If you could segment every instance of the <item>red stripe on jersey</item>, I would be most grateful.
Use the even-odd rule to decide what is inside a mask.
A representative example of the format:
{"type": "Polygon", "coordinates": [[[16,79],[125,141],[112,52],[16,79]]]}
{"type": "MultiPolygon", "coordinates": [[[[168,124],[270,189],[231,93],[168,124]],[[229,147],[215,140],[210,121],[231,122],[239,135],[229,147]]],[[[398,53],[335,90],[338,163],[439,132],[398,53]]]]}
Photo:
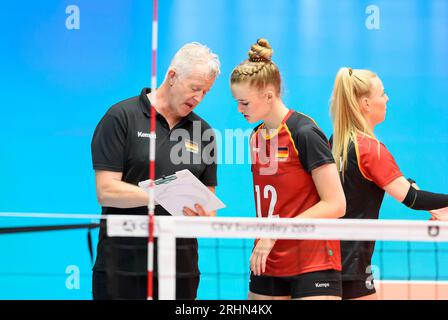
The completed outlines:
{"type": "Polygon", "coordinates": [[[365,178],[373,182],[381,188],[383,188],[388,184],[397,178],[403,176],[391,153],[387,149],[384,144],[375,139],[366,136],[358,135],[357,138],[357,144],[354,145],[357,153],[359,169],[365,178]]]}

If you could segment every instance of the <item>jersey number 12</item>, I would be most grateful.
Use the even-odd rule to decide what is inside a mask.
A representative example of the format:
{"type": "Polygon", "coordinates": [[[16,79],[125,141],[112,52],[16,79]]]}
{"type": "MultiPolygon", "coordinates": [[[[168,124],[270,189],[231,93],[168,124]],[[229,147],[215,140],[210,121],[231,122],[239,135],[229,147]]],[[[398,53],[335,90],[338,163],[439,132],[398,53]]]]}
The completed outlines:
{"type": "MultiPolygon", "coordinates": [[[[271,194],[271,198],[268,211],[268,218],[273,217],[273,218],[277,218],[280,216],[277,214],[273,214],[274,210],[277,200],[277,193],[275,188],[271,185],[266,185],[263,190],[263,198],[267,200],[269,196],[269,192],[271,194]]],[[[262,218],[261,209],[261,196],[260,187],[259,185],[255,185],[256,201],[257,213],[257,217],[262,218]]]]}

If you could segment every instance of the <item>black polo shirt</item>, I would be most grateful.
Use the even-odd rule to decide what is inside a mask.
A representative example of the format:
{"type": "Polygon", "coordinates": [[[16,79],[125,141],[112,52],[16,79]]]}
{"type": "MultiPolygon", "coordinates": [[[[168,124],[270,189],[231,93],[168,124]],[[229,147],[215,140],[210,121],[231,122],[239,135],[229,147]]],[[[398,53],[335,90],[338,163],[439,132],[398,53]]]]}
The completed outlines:
{"type": "MultiPolygon", "coordinates": [[[[146,96],[151,90],[145,87],[139,96],[133,97],[113,105],[102,118],[95,130],[91,145],[92,158],[94,170],[100,170],[122,172],[122,181],[136,185],[140,182],[149,178],[149,138],[150,116],[150,102],[146,96]]],[[[172,174],[179,170],[188,169],[202,182],[207,186],[217,186],[216,140],[211,127],[201,118],[193,112],[184,118],[171,130],[165,118],[160,114],[156,113],[156,179],[172,174]]],[[[147,238],[108,238],[104,221],[100,228],[97,256],[94,270],[103,271],[109,266],[106,261],[108,256],[114,256],[114,260],[120,259],[120,247],[130,244],[140,248],[137,254],[132,254],[132,258],[127,257],[119,263],[124,265],[114,267],[141,274],[146,274],[146,248],[147,238]]],[[[177,239],[177,273],[180,277],[195,276],[199,274],[197,263],[197,239],[177,239]]],[[[102,207],[102,214],[115,214],[144,215],[148,214],[147,206],[125,209],[109,207],[102,207]]],[[[170,215],[159,204],[155,209],[155,215],[170,215]]],[[[158,264],[154,264],[155,272],[158,264]]]]}

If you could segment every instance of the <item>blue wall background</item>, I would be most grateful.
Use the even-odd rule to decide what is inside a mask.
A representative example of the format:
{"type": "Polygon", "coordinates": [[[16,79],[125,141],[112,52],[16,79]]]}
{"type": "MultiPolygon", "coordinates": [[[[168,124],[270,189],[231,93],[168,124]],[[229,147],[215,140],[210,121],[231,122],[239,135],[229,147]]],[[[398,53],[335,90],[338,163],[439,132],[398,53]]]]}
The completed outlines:
{"type": "MultiPolygon", "coordinates": [[[[448,85],[448,0],[376,0],[372,1],[344,0],[293,0],[289,1],[239,0],[166,0],[159,3],[159,44],[158,79],[160,84],[172,56],[183,43],[194,41],[205,43],[221,57],[222,75],[197,110],[215,129],[238,128],[247,129],[251,127],[237,112],[229,90],[228,77],[234,66],[243,60],[250,45],[260,36],[269,39],[275,51],[274,60],[281,70],[284,82],[284,99],[287,105],[313,117],[328,136],[331,132],[328,104],[335,75],[340,66],[372,69],[380,75],[390,98],[386,122],[378,127],[377,135],[390,149],[405,175],[413,177],[421,187],[437,192],[448,192],[448,178],[445,170],[448,164],[448,110],[446,101],[448,85]],[[370,30],[365,26],[370,14],[365,9],[372,4],[380,9],[380,29],[370,30]]],[[[84,0],[38,2],[25,0],[3,3],[0,15],[1,108],[0,125],[0,212],[31,212],[99,213],[90,156],[90,140],[97,122],[112,104],[139,93],[142,87],[150,85],[152,2],[145,0],[126,1],[84,0]],[[69,15],[65,12],[68,5],[77,5],[80,11],[80,30],[67,30],[65,22],[69,15]]],[[[85,230],[0,236],[0,299],[91,299],[91,267],[85,230]],[[69,289],[66,285],[70,265],[79,268],[81,279],[79,288],[69,289]]],[[[198,298],[245,298],[247,290],[247,263],[252,243],[239,240],[203,240],[201,244],[201,268],[204,273],[198,298]],[[214,248],[218,245],[222,246],[218,255],[214,248]],[[221,272],[219,280],[212,274],[221,272]]],[[[386,279],[435,279],[435,259],[432,244],[380,243],[377,248],[401,252],[385,252],[380,260],[377,250],[374,261],[381,267],[381,276],[386,279]],[[407,247],[420,249],[412,254],[409,269],[407,247]]],[[[220,165],[218,195],[227,205],[220,216],[255,216],[249,164],[220,165]]],[[[430,214],[414,212],[386,197],[381,213],[384,219],[428,219],[430,214]]],[[[1,226],[48,224],[48,221],[0,219],[1,226]]],[[[447,254],[439,251],[439,279],[448,279],[447,254]]]]}

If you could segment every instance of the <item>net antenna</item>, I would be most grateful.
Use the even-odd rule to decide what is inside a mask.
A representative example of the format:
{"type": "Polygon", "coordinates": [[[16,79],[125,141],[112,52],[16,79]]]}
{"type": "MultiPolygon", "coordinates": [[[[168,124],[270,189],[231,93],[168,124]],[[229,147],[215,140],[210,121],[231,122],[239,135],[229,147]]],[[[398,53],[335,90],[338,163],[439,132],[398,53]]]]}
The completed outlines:
{"type": "Polygon", "coordinates": [[[156,113],[155,109],[156,101],[157,75],[157,55],[158,33],[158,0],[153,0],[152,38],[152,50],[151,81],[151,91],[154,97],[150,104],[150,125],[149,148],[149,176],[150,182],[148,192],[149,201],[148,202],[148,213],[149,217],[148,222],[148,243],[147,284],[147,300],[153,300],[153,270],[154,240],[154,211],[155,205],[154,198],[155,162],[156,140],[156,113]]]}

